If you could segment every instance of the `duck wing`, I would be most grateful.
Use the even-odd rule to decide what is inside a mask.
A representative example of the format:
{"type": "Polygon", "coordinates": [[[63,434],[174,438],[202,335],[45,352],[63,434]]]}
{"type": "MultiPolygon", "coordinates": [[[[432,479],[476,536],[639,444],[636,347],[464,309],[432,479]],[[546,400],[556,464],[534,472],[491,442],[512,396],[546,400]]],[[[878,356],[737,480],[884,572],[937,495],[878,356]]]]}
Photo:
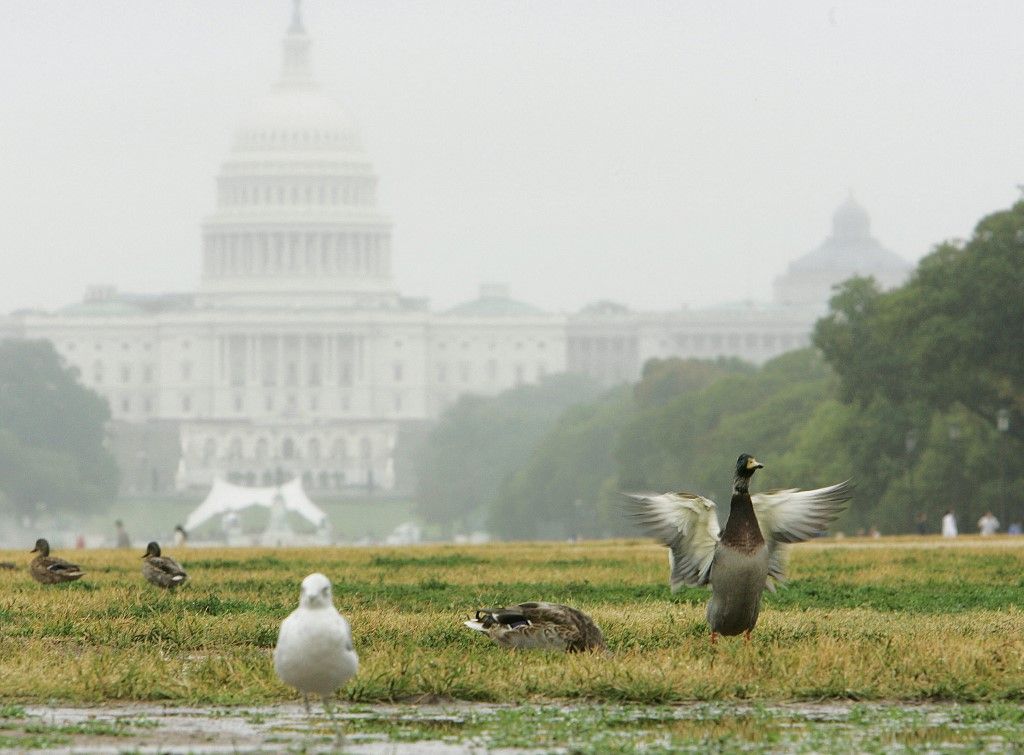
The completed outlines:
{"type": "Polygon", "coordinates": [[[149,563],[161,571],[166,573],[171,576],[177,576],[186,577],[187,575],[185,571],[177,561],[169,557],[156,557],[149,559],[149,563]]]}
{"type": "Polygon", "coordinates": [[[47,557],[42,563],[46,570],[55,573],[68,576],[75,575],[79,575],[83,574],[81,568],[77,565],[60,558],[54,557],[47,557]]]}
{"type": "Polygon", "coordinates": [[[850,479],[828,487],[804,491],[793,489],[754,494],[751,498],[754,510],[765,540],[780,543],[791,543],[803,541],[819,536],[827,530],[828,525],[844,511],[853,494],[854,487],[850,479]]]}
{"type": "Polygon", "coordinates": [[[673,593],[681,586],[702,586],[709,582],[711,567],[720,538],[720,528],[716,511],[716,504],[711,500],[692,493],[665,493],[660,495],[648,494],[626,494],[630,501],[628,512],[647,533],[670,548],[671,586],[673,593]]]}

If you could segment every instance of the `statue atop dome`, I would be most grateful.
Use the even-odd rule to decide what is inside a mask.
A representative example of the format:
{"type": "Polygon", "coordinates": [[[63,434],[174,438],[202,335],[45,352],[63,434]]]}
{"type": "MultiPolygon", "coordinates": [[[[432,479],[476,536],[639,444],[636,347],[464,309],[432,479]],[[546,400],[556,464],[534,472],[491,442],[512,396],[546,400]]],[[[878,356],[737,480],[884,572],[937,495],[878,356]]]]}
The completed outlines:
{"type": "Polygon", "coordinates": [[[312,77],[310,61],[310,49],[311,41],[305,30],[301,16],[301,0],[294,0],[292,20],[283,42],[284,51],[281,78],[277,84],[278,88],[308,88],[317,86],[312,77]]]}
{"type": "Polygon", "coordinates": [[[293,0],[293,12],[291,24],[288,30],[288,34],[306,34],[302,21],[301,14],[301,0],[293,0]]]}

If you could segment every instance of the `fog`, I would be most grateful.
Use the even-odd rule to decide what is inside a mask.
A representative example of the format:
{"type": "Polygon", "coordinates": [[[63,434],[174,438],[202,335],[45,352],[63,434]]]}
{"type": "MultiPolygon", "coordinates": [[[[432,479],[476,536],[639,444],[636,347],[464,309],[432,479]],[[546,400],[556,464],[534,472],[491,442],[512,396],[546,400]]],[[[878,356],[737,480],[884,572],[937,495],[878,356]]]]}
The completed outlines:
{"type": "MultiPolygon", "coordinates": [[[[1023,5],[1013,2],[980,4],[797,2],[780,5],[682,3],[306,2],[302,7],[318,80],[353,112],[380,178],[380,206],[395,219],[394,268],[399,289],[443,307],[471,297],[480,281],[508,281],[515,296],[554,310],[569,310],[601,297],[651,309],[770,297],[771,280],[828,233],[832,211],[851,191],[872,215],[874,236],[912,262],[941,239],[967,235],[979,215],[1013,201],[1024,170],[1024,102],[1023,5]]],[[[3,166],[0,311],[78,301],[86,284],[99,281],[138,291],[193,291],[199,278],[199,222],[214,207],[213,182],[240,115],[278,76],[281,40],[291,12],[289,2],[6,2],[0,3],[0,162],[3,166]]]]}

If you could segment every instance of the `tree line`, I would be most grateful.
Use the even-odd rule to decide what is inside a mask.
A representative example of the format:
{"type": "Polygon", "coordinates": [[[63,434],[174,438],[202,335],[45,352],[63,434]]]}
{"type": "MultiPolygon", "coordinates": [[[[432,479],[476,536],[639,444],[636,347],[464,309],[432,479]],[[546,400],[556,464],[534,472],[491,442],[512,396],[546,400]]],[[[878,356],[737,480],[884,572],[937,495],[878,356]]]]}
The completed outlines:
{"type": "Polygon", "coordinates": [[[882,293],[871,279],[852,278],[837,289],[828,313],[815,325],[812,348],[785,354],[759,367],[732,360],[651,360],[637,383],[599,394],[581,378],[562,377],[558,380],[492,397],[464,397],[439,421],[419,458],[419,503],[426,522],[441,523],[444,533],[483,528],[498,536],[518,539],[611,536],[637,534],[621,514],[621,491],[694,490],[726,502],[732,462],[740,452],[752,452],[767,465],[760,483],[767,487],[816,487],[852,477],[858,486],[855,500],[836,528],[851,534],[874,527],[886,533],[937,531],[942,513],[953,508],[965,532],[989,509],[1006,525],[1024,520],[1024,250],[1024,201],[981,219],[969,240],[940,244],[920,262],[910,280],[898,289],[882,293]]]}

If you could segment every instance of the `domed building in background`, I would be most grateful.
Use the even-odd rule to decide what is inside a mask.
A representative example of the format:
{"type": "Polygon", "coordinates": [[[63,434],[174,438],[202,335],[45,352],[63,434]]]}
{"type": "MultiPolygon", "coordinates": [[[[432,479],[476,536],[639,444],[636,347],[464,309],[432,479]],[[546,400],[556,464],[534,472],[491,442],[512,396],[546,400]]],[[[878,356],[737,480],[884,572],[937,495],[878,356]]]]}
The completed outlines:
{"type": "Polygon", "coordinates": [[[910,267],[870,238],[867,214],[850,200],[835,213],[833,234],[822,246],[797,261],[777,283],[777,303],[668,311],[634,311],[613,302],[600,302],[573,314],[551,313],[512,298],[504,284],[484,284],[477,299],[437,313],[425,301],[401,296],[392,282],[392,221],[377,205],[377,176],[351,116],[319,87],[311,73],[310,42],[297,9],[285,36],[281,77],[243,120],[216,178],[215,209],[201,224],[201,277],[194,294],[124,294],[109,286],[90,286],[84,301],[52,312],[23,311],[0,320],[0,336],[48,339],[87,386],[107,399],[112,413],[111,442],[121,469],[125,495],[206,491],[218,477],[247,486],[279,485],[297,477],[314,497],[407,495],[414,480],[395,454],[463,394],[493,394],[564,371],[584,373],[608,385],[637,379],[645,362],[654,357],[739,357],[758,363],[809,343],[811,329],[834,284],[854,274],[873,275],[888,287],[905,278],[910,267]]]}
{"type": "Polygon", "coordinates": [[[819,311],[824,311],[836,285],[854,276],[872,276],[882,289],[891,289],[905,282],[914,267],[893,252],[883,247],[870,233],[870,219],[866,211],[851,196],[834,212],[832,234],[813,250],[790,263],[785,274],[774,280],[774,297],[776,303],[785,306],[809,307],[819,311]]]}

